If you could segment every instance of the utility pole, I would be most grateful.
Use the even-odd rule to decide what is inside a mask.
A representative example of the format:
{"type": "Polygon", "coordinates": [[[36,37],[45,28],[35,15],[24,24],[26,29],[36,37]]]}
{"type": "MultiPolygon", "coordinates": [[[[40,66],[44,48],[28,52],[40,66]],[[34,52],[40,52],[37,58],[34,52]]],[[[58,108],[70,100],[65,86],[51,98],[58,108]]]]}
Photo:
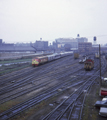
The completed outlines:
{"type": "Polygon", "coordinates": [[[100,43],[99,45],[99,59],[100,71],[100,88],[102,84],[101,75],[101,60],[100,47],[100,43]]]}

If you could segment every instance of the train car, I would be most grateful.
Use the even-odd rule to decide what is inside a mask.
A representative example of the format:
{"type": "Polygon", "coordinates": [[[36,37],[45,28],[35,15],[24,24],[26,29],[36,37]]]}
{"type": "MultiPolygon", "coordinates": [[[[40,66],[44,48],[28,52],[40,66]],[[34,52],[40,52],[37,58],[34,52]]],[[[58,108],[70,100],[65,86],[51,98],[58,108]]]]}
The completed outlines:
{"type": "Polygon", "coordinates": [[[55,60],[55,55],[51,54],[53,55],[49,55],[47,56],[48,58],[48,62],[55,60]]]}
{"type": "Polygon", "coordinates": [[[73,53],[71,50],[70,52],[66,52],[60,53],[61,55],[61,57],[65,57],[66,56],[74,54],[73,53]]]}
{"type": "Polygon", "coordinates": [[[32,66],[37,66],[41,64],[55,60],[65,56],[70,55],[73,53],[71,52],[66,52],[61,54],[59,53],[55,53],[51,55],[43,56],[39,57],[41,56],[33,58],[32,61],[32,66]]]}
{"type": "Polygon", "coordinates": [[[100,55],[99,57],[99,53],[95,53],[95,58],[99,59],[100,55]]]}
{"type": "Polygon", "coordinates": [[[55,57],[55,59],[57,59],[61,58],[61,54],[59,53],[55,53],[53,54],[55,57]]]}
{"type": "Polygon", "coordinates": [[[92,70],[94,67],[94,60],[90,58],[86,59],[86,61],[84,63],[84,69],[87,70],[92,70]]]}
{"type": "Polygon", "coordinates": [[[78,59],[79,57],[79,53],[74,53],[74,59],[78,59]]]}
{"type": "Polygon", "coordinates": [[[42,57],[37,57],[33,59],[32,60],[32,66],[37,66],[44,63],[48,62],[48,57],[46,56],[40,56],[42,57]]]}

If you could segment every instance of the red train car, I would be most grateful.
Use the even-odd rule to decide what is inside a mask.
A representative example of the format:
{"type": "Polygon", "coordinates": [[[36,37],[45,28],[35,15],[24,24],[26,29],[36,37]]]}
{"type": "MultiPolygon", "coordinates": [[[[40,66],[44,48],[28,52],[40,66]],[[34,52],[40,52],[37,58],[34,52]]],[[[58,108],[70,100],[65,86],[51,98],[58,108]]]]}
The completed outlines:
{"type": "Polygon", "coordinates": [[[32,59],[32,66],[37,66],[44,63],[48,62],[48,57],[46,56],[40,56],[42,57],[37,57],[32,59]]]}

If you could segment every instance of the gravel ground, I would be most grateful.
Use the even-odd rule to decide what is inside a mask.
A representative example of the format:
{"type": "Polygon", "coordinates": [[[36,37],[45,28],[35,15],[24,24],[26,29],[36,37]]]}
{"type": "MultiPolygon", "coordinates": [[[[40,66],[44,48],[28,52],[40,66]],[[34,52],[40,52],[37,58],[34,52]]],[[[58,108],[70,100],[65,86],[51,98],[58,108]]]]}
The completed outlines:
{"type": "MultiPolygon", "coordinates": [[[[64,94],[57,97],[52,98],[46,101],[41,102],[38,106],[32,107],[34,108],[29,109],[29,111],[26,111],[19,116],[18,115],[15,119],[14,117],[14,120],[20,120],[18,119],[23,120],[42,120],[43,116],[45,116],[47,114],[59,104],[64,98],[65,97],[72,92],[73,88],[71,89],[68,90],[70,91],[66,91],[63,93],[64,94]]],[[[91,87],[90,91],[87,95],[84,106],[83,111],[82,119],[80,120],[107,120],[107,118],[99,116],[99,110],[101,109],[94,107],[95,102],[98,100],[102,100],[102,97],[99,96],[100,85],[99,84],[99,80],[98,78],[95,82],[95,84],[91,87]]],[[[107,73],[103,76],[106,77],[107,77],[107,73]]]]}
{"type": "MultiPolygon", "coordinates": [[[[101,97],[99,96],[100,84],[99,83],[100,79],[97,79],[95,83],[90,90],[90,91],[89,95],[88,93],[85,101],[84,110],[83,108],[83,113],[82,120],[107,120],[107,118],[100,116],[99,117],[99,112],[100,108],[98,108],[94,107],[95,102],[99,100],[100,101],[101,101],[103,97],[101,97]]],[[[104,85],[107,89],[107,84],[106,86],[104,82],[101,84],[103,84],[102,87],[104,87],[104,85]]],[[[104,77],[107,77],[107,73],[106,74],[105,72],[104,77]]]]}
{"type": "MultiPolygon", "coordinates": [[[[46,115],[47,114],[59,104],[63,98],[64,97],[64,93],[63,96],[61,94],[58,98],[56,97],[52,98],[46,101],[41,102],[39,105],[32,108],[28,111],[26,111],[20,114],[20,116],[16,116],[15,118],[12,118],[12,120],[41,120],[42,116],[46,115]],[[57,102],[55,102],[56,100],[57,102]],[[60,102],[58,102],[59,100],[60,102]]],[[[99,81],[101,80],[97,79],[95,83],[90,90],[90,91],[87,95],[85,102],[85,106],[84,104],[82,119],[80,120],[107,120],[107,118],[106,118],[99,116],[99,111],[100,109],[94,107],[95,102],[98,100],[102,100],[102,97],[99,96],[99,92],[100,88],[99,81]]],[[[104,83],[103,82],[103,86],[107,88],[107,85],[104,83]]],[[[105,73],[103,77],[107,77],[107,73],[105,73]]],[[[65,96],[67,95],[68,91],[65,91],[65,96]]],[[[69,94],[71,92],[73,88],[69,90],[69,94]]]]}

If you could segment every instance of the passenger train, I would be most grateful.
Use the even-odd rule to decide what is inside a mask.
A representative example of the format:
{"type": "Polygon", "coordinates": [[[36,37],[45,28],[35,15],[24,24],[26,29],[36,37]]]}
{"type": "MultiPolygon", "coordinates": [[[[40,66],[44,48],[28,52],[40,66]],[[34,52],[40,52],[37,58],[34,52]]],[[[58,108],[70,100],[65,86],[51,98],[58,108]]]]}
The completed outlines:
{"type": "Polygon", "coordinates": [[[73,54],[72,50],[71,52],[57,53],[55,53],[51,55],[42,56],[33,58],[32,61],[32,66],[34,66],[34,67],[44,63],[52,61],[66,56],[71,55],[73,54]]]}

